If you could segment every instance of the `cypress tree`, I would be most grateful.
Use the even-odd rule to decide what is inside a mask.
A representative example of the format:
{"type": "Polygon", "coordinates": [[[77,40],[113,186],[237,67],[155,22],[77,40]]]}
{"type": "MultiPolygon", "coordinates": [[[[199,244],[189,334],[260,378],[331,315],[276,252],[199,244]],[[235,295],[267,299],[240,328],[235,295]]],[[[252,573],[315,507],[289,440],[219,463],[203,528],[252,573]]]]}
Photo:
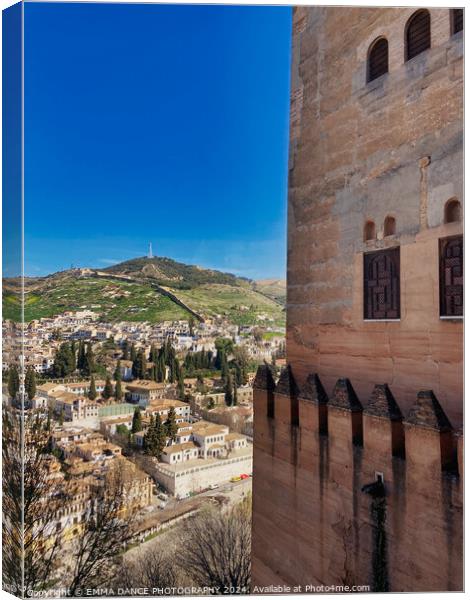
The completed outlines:
{"type": "Polygon", "coordinates": [[[121,362],[122,361],[118,360],[114,372],[113,376],[116,382],[119,380],[120,382],[122,378],[121,371],[121,362]]]}
{"type": "Polygon", "coordinates": [[[155,423],[153,415],[151,415],[149,425],[144,435],[144,449],[145,453],[149,455],[153,455],[153,451],[155,438],[155,423]]]}
{"type": "Polygon", "coordinates": [[[144,350],[140,350],[137,354],[133,362],[132,371],[134,378],[141,379],[145,379],[146,375],[146,356],[144,350]]]}
{"type": "Polygon", "coordinates": [[[134,343],[133,345],[132,343],[130,351],[130,360],[133,361],[135,360],[137,354],[134,343]]]}
{"type": "Polygon", "coordinates": [[[129,353],[128,342],[126,339],[123,344],[122,359],[124,360],[128,360],[129,358],[129,353]]]}
{"type": "Polygon", "coordinates": [[[8,375],[8,390],[9,396],[13,399],[15,399],[20,387],[19,375],[17,369],[15,365],[10,367],[8,375]]]}
{"type": "Polygon", "coordinates": [[[180,368],[178,372],[178,383],[177,387],[178,387],[179,398],[182,400],[186,399],[185,398],[185,394],[184,377],[183,370],[180,368]]]}
{"type": "Polygon", "coordinates": [[[34,370],[32,367],[28,367],[25,374],[25,391],[27,395],[29,400],[33,400],[36,394],[36,375],[34,370]]]}
{"type": "Polygon", "coordinates": [[[90,387],[88,393],[88,398],[91,400],[95,400],[97,396],[95,381],[93,374],[92,373],[90,380],[90,387]]]}
{"type": "Polygon", "coordinates": [[[156,381],[159,382],[164,382],[165,380],[165,370],[166,372],[163,352],[160,352],[157,360],[156,371],[156,381]]]}
{"type": "Polygon", "coordinates": [[[233,404],[233,387],[232,378],[230,373],[229,371],[226,378],[225,389],[225,401],[227,406],[232,406],[233,404]]]}
{"type": "Polygon", "coordinates": [[[107,375],[105,385],[102,393],[102,397],[106,399],[108,399],[112,397],[113,393],[113,389],[110,377],[108,376],[107,375]]]}
{"type": "Polygon", "coordinates": [[[164,424],[165,432],[166,436],[170,438],[173,443],[176,439],[176,437],[178,430],[178,426],[176,422],[176,415],[174,407],[171,407],[168,412],[167,419],[164,424]]]}
{"type": "Polygon", "coordinates": [[[96,371],[96,368],[94,354],[92,346],[91,342],[90,344],[89,342],[87,346],[85,366],[84,372],[86,375],[90,375],[96,371]]]}
{"type": "Polygon", "coordinates": [[[76,363],[77,369],[81,372],[83,372],[86,368],[86,359],[85,348],[84,344],[82,340],[80,340],[78,348],[77,357],[77,365],[76,363]]]}
{"type": "Polygon", "coordinates": [[[136,433],[142,431],[142,421],[141,412],[139,407],[137,407],[134,412],[131,431],[132,433],[136,433]]]}
{"type": "Polygon", "coordinates": [[[122,387],[121,380],[119,379],[117,380],[116,381],[114,395],[116,401],[121,401],[123,397],[122,387]]]}
{"type": "Polygon", "coordinates": [[[154,456],[159,460],[160,460],[162,452],[166,444],[166,430],[162,423],[159,413],[156,414],[155,421],[155,439],[154,456]]]}

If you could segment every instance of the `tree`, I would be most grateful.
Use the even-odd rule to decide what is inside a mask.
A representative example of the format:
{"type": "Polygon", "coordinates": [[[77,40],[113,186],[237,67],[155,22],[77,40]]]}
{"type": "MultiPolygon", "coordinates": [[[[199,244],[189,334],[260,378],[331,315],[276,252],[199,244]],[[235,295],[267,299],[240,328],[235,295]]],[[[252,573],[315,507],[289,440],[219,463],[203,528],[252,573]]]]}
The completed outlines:
{"type": "Polygon", "coordinates": [[[82,373],[87,370],[87,360],[86,355],[85,346],[82,340],[80,340],[77,354],[77,358],[76,365],[78,370],[82,373]]]}
{"type": "Polygon", "coordinates": [[[116,382],[119,380],[119,382],[122,378],[121,371],[121,361],[119,360],[118,359],[115,370],[113,375],[116,382]]]}
{"type": "Polygon", "coordinates": [[[227,406],[232,406],[233,404],[233,384],[232,377],[230,372],[229,371],[226,378],[225,389],[224,387],[225,393],[225,401],[227,406]]]}
{"type": "Polygon", "coordinates": [[[195,320],[193,316],[194,315],[190,315],[188,321],[189,330],[191,338],[193,335],[194,337],[194,332],[195,320]]]}
{"type": "Polygon", "coordinates": [[[10,367],[8,375],[8,391],[10,398],[15,399],[19,391],[20,387],[20,383],[18,371],[15,365],[10,367]]]}
{"type": "Polygon", "coordinates": [[[135,359],[133,360],[132,369],[132,373],[134,378],[139,379],[144,379],[146,375],[146,362],[147,364],[145,353],[142,349],[136,355],[135,359]]]}
{"type": "Polygon", "coordinates": [[[120,466],[116,466],[107,472],[101,485],[94,488],[83,521],[83,529],[76,539],[72,544],[71,551],[74,560],[71,564],[70,580],[66,582],[68,589],[68,595],[75,596],[80,588],[93,588],[105,583],[109,584],[117,574],[119,567],[117,556],[122,546],[129,540],[132,533],[132,510],[126,510],[126,504],[131,484],[128,474],[120,466]]]}
{"type": "Polygon", "coordinates": [[[68,342],[65,342],[61,344],[56,352],[54,360],[53,373],[55,377],[62,378],[66,377],[71,374],[75,370],[76,366],[75,357],[68,342]]]}
{"type": "Polygon", "coordinates": [[[135,360],[137,354],[136,349],[134,344],[132,344],[130,350],[130,360],[133,361],[135,360]]]}
{"type": "Polygon", "coordinates": [[[129,351],[128,342],[126,339],[123,343],[122,355],[122,359],[124,360],[128,360],[129,358],[129,351]]]}
{"type": "Polygon", "coordinates": [[[36,375],[34,369],[30,366],[26,369],[25,378],[25,391],[30,401],[35,397],[36,393],[36,375]]]}
{"type": "Polygon", "coordinates": [[[164,382],[166,377],[166,367],[164,359],[164,355],[163,351],[160,351],[158,355],[156,367],[156,374],[155,378],[157,382],[164,382]]]}
{"type": "Polygon", "coordinates": [[[223,351],[220,358],[221,372],[221,377],[226,383],[229,374],[229,370],[227,358],[225,353],[223,351]]]}
{"type": "Polygon", "coordinates": [[[134,412],[131,430],[132,433],[136,433],[142,431],[143,427],[142,426],[142,422],[141,411],[139,407],[137,407],[134,412]]]}
{"type": "Polygon", "coordinates": [[[89,391],[88,392],[88,398],[91,400],[95,400],[97,396],[97,394],[94,376],[92,375],[91,375],[89,391]]]}
{"type": "Polygon", "coordinates": [[[102,397],[105,399],[109,399],[112,397],[113,393],[113,388],[110,377],[108,376],[107,375],[104,388],[102,393],[102,397]]]}
{"type": "Polygon", "coordinates": [[[178,383],[177,385],[179,398],[182,400],[186,399],[185,398],[185,392],[184,377],[183,370],[179,368],[178,377],[178,383]]]}
{"type": "Polygon", "coordinates": [[[176,437],[178,430],[178,425],[176,422],[176,415],[174,407],[171,407],[168,412],[167,419],[164,423],[166,436],[170,438],[173,443],[176,439],[176,437]]]}
{"type": "Polygon", "coordinates": [[[115,386],[114,395],[116,401],[121,401],[123,397],[122,386],[121,381],[119,378],[116,382],[115,386]]]}
{"type": "Polygon", "coordinates": [[[16,589],[17,595],[21,597],[33,596],[32,591],[44,590],[51,585],[52,574],[59,556],[62,543],[61,537],[54,535],[53,525],[56,521],[57,512],[62,506],[62,490],[60,480],[50,476],[50,465],[53,458],[49,453],[50,421],[35,411],[20,415],[13,410],[4,407],[2,418],[3,430],[2,456],[3,462],[3,579],[10,589],[16,589]]]}
{"type": "Polygon", "coordinates": [[[89,343],[87,348],[86,357],[86,373],[90,375],[96,371],[96,367],[94,354],[92,345],[93,344],[89,343]]]}
{"type": "Polygon", "coordinates": [[[157,413],[155,417],[151,416],[150,423],[144,438],[144,444],[145,452],[151,456],[153,456],[160,460],[162,451],[166,443],[166,431],[162,424],[160,415],[157,413]]]}
{"type": "Polygon", "coordinates": [[[208,507],[192,520],[191,527],[182,529],[181,538],[181,546],[185,551],[178,553],[179,563],[185,572],[189,574],[196,585],[203,585],[220,589],[230,589],[239,590],[239,593],[249,593],[251,573],[251,514],[250,499],[248,498],[228,511],[208,507]]]}
{"type": "Polygon", "coordinates": [[[232,406],[236,406],[238,403],[238,389],[236,379],[233,383],[233,391],[232,406]]]}
{"type": "Polygon", "coordinates": [[[143,548],[137,551],[137,555],[132,558],[126,557],[119,571],[118,580],[119,588],[129,590],[143,587],[152,590],[156,588],[176,588],[178,584],[175,551],[173,547],[168,545],[158,546],[159,547],[143,548]]]}

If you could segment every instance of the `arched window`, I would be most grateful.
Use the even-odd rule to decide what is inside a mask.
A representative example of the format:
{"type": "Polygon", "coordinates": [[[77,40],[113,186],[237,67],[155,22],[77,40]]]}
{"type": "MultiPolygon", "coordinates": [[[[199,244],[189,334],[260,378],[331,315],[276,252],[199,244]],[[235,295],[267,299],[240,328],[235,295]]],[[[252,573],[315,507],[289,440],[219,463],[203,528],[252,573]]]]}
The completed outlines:
{"type": "Polygon", "coordinates": [[[444,223],[460,222],[461,218],[461,207],[460,203],[457,199],[453,198],[448,200],[445,206],[444,211],[444,223]]]}
{"type": "Polygon", "coordinates": [[[409,60],[431,47],[431,20],[429,10],[423,9],[415,12],[409,20],[406,29],[406,60],[409,60]]]}
{"type": "Polygon", "coordinates": [[[451,9],[450,13],[451,21],[451,34],[453,35],[463,30],[463,9],[451,9]]]}
{"type": "Polygon", "coordinates": [[[384,236],[390,236],[395,234],[396,232],[396,222],[395,218],[391,216],[387,216],[384,221],[384,236]]]}
{"type": "Polygon", "coordinates": [[[372,221],[368,221],[365,223],[364,230],[364,241],[367,241],[372,240],[376,238],[376,232],[375,223],[372,221]]]}
{"type": "Polygon", "coordinates": [[[368,55],[368,62],[367,81],[369,82],[374,80],[386,73],[388,73],[388,41],[384,38],[379,38],[370,47],[368,55]]]}

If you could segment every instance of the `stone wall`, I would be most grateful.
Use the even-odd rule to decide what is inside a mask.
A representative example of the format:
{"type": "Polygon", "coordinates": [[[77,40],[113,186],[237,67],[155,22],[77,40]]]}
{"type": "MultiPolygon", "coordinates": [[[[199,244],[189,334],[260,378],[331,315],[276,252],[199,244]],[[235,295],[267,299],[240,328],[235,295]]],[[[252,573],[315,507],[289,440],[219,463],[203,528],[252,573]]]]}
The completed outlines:
{"type": "Polygon", "coordinates": [[[431,48],[406,63],[404,59],[404,29],[413,9],[299,7],[294,10],[293,37],[288,246],[287,357],[296,375],[304,378],[311,369],[319,373],[327,385],[332,386],[339,376],[348,376],[360,394],[368,397],[376,381],[388,382],[403,408],[409,408],[418,388],[432,387],[456,428],[462,424],[462,322],[439,319],[438,239],[463,232],[461,222],[443,224],[445,202],[454,196],[463,203],[462,180],[462,99],[462,32],[451,37],[449,9],[431,9],[431,48]],[[401,246],[401,320],[397,322],[368,322],[363,320],[363,253],[370,250],[401,246]],[[366,84],[367,55],[370,43],[383,34],[389,40],[389,73],[366,84]],[[378,238],[364,243],[363,231],[366,220],[374,220],[378,238]],[[388,214],[396,219],[396,235],[384,237],[382,224],[388,214]]]}
{"type": "Polygon", "coordinates": [[[431,9],[431,47],[406,63],[405,58],[405,28],[414,8],[297,7],[293,14],[289,175],[287,303],[287,366],[276,386],[268,367],[261,367],[254,384],[254,449],[252,574],[253,586],[310,586],[314,585],[369,586],[371,591],[433,591],[462,590],[462,436],[457,432],[462,425],[463,379],[462,319],[439,317],[439,239],[462,233],[462,222],[444,223],[444,207],[451,197],[463,202],[462,136],[463,132],[462,32],[451,36],[450,9],[431,9]],[[400,318],[386,321],[364,320],[364,254],[377,249],[400,247],[400,318]],[[383,35],[389,42],[389,72],[367,84],[367,57],[372,42],[383,35]],[[396,234],[384,235],[384,221],[388,215],[396,219],[396,234]],[[364,228],[367,221],[375,222],[376,236],[365,242],[364,228]]]}
{"type": "Polygon", "coordinates": [[[253,503],[252,580],[254,586],[284,585],[304,587],[314,585],[362,586],[370,586],[370,591],[452,591],[463,589],[462,488],[459,473],[461,466],[461,437],[455,432],[435,396],[430,392],[419,393],[405,417],[387,385],[377,385],[368,399],[359,398],[349,380],[341,378],[328,395],[318,375],[310,375],[302,387],[298,385],[290,369],[285,369],[276,387],[267,367],[261,367],[254,391],[255,405],[253,503]]]}

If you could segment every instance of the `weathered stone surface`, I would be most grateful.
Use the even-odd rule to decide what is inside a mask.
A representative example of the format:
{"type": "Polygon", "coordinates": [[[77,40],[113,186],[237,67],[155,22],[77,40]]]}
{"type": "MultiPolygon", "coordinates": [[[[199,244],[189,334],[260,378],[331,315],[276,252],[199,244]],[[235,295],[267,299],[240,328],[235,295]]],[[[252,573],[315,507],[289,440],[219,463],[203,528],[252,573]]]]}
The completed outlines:
{"type": "Polygon", "coordinates": [[[291,397],[297,396],[299,390],[291,369],[290,365],[283,368],[278,382],[275,390],[276,394],[279,394],[291,397]]]}
{"type": "Polygon", "coordinates": [[[416,423],[400,420],[399,411],[409,414],[421,389],[432,388],[454,428],[462,425],[463,379],[463,321],[439,319],[439,239],[462,234],[462,222],[444,223],[444,206],[451,197],[463,202],[462,136],[463,132],[463,34],[451,35],[449,9],[431,9],[431,48],[405,63],[403,33],[414,8],[302,7],[294,9],[291,74],[291,118],[289,164],[287,292],[287,360],[298,383],[315,373],[329,392],[340,377],[348,378],[360,402],[373,398],[365,410],[350,411],[351,397],[344,383],[327,404],[316,404],[309,389],[299,393],[299,427],[295,425],[290,397],[275,392],[276,416],[273,420],[255,412],[254,445],[252,580],[254,585],[370,585],[371,591],[455,591],[463,589],[462,481],[451,469],[455,457],[462,475],[462,438],[453,434],[433,403],[412,410],[416,423]],[[400,319],[393,321],[364,321],[364,253],[400,246],[400,319]],[[381,35],[389,42],[389,72],[368,84],[366,75],[369,46],[381,35]],[[384,479],[385,497],[378,499],[360,491],[375,480],[380,472],[384,479]],[[364,242],[364,224],[371,219],[375,224],[376,238],[364,242]],[[387,216],[396,219],[396,233],[387,236],[383,225],[387,216]],[[385,389],[375,388],[378,382],[388,382],[396,400],[394,405],[385,389]],[[363,445],[355,442],[362,429],[363,445]],[[327,435],[319,430],[327,421],[327,435]]]}
{"type": "Polygon", "coordinates": [[[305,400],[313,402],[317,404],[328,404],[328,397],[323,386],[319,377],[317,373],[311,373],[307,378],[305,384],[301,388],[299,394],[299,398],[305,400]]]}
{"type": "Polygon", "coordinates": [[[403,415],[390,389],[387,384],[377,384],[374,388],[368,404],[364,407],[364,413],[375,416],[400,421],[403,419],[403,415]]]}
{"type": "Polygon", "coordinates": [[[272,371],[269,365],[264,364],[259,366],[253,383],[253,388],[264,390],[269,390],[273,391],[276,387],[272,371]]]}
{"type": "Polygon", "coordinates": [[[359,400],[349,379],[345,378],[340,378],[337,382],[333,391],[329,404],[332,406],[353,412],[358,412],[363,410],[362,404],[359,400]]]}
{"type": "Polygon", "coordinates": [[[412,425],[441,432],[447,432],[451,430],[452,426],[432,390],[427,390],[418,392],[416,402],[409,411],[405,422],[412,425]]]}

